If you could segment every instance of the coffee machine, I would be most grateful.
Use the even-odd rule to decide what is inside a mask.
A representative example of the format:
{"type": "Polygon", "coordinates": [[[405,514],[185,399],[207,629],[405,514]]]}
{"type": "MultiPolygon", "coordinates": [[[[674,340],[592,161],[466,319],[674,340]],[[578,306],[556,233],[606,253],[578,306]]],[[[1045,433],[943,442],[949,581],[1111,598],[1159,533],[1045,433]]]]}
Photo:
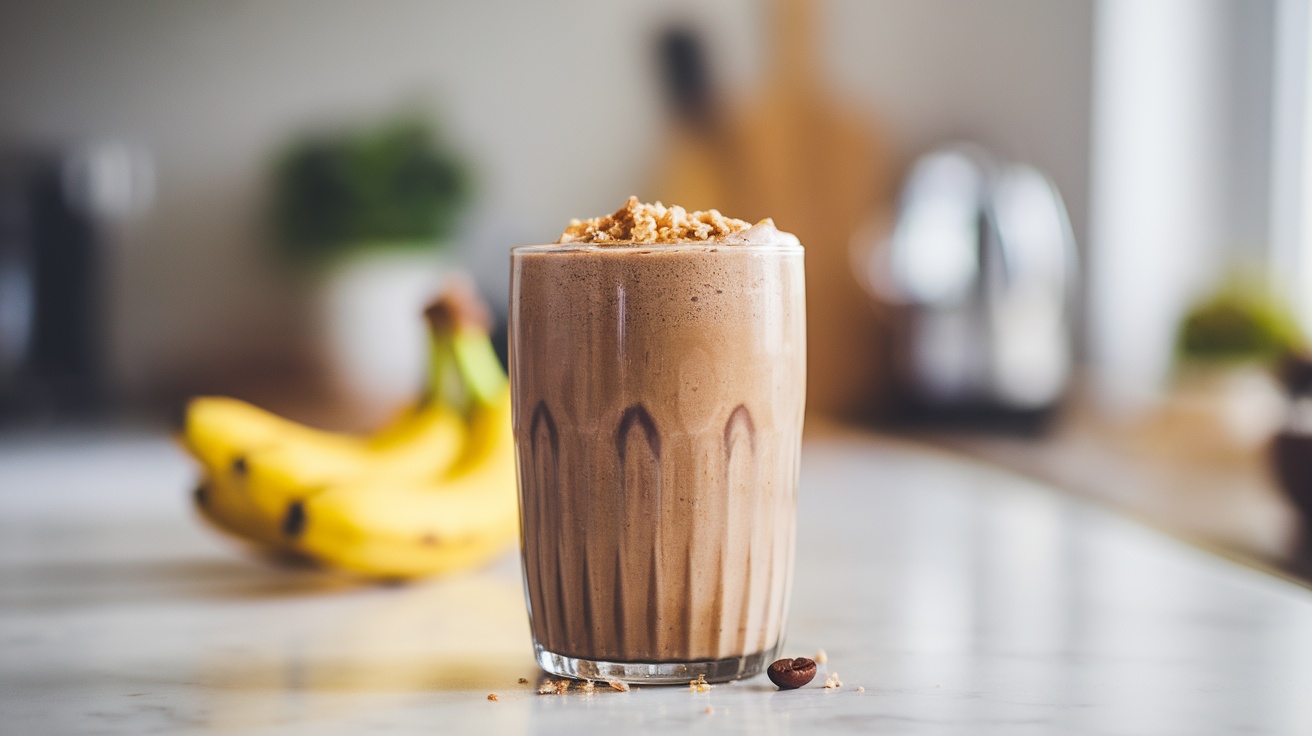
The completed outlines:
{"type": "Polygon", "coordinates": [[[22,417],[79,414],[99,408],[105,400],[104,338],[105,326],[104,284],[106,223],[119,216],[141,209],[153,194],[153,173],[146,156],[120,144],[99,144],[51,148],[23,147],[0,149],[0,420],[22,417]]]}

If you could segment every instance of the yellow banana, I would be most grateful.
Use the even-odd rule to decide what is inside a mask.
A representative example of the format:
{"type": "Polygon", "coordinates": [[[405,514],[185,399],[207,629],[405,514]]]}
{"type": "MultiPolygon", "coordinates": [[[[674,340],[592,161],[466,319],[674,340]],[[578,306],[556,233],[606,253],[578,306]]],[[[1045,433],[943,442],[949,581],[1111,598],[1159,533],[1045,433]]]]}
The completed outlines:
{"type": "Polygon", "coordinates": [[[370,437],[321,431],[283,418],[242,401],[225,397],[199,397],[189,401],[184,428],[184,444],[211,476],[221,477],[235,465],[249,464],[256,455],[266,464],[278,464],[269,458],[285,452],[297,458],[284,470],[294,476],[304,467],[314,476],[305,482],[319,482],[325,473],[329,476],[373,463],[395,463],[422,475],[440,470],[453,460],[463,438],[463,421],[457,413],[438,400],[404,410],[390,424],[370,437]]]}
{"type": "MultiPolygon", "coordinates": [[[[419,447],[430,449],[434,432],[441,439],[463,423],[456,412],[435,397],[403,410],[383,428],[368,437],[319,430],[284,418],[243,401],[229,397],[203,396],[191,399],[188,403],[184,428],[184,440],[188,448],[208,470],[216,470],[229,464],[233,459],[274,449],[288,449],[388,456],[410,463],[427,456],[419,447]]],[[[428,466],[434,464],[431,459],[425,459],[428,466]]]]}
{"type": "Polygon", "coordinates": [[[331,487],[288,505],[283,520],[283,529],[294,542],[295,549],[320,562],[364,576],[385,579],[409,578],[441,573],[478,564],[504,551],[518,536],[518,507],[509,394],[503,378],[500,394],[474,416],[467,449],[447,475],[427,481],[357,483],[331,487]]]}
{"type": "Polygon", "coordinates": [[[261,511],[259,488],[313,488],[365,475],[396,477],[429,475],[450,466],[464,443],[464,422],[457,413],[433,399],[426,407],[409,409],[372,438],[320,431],[285,419],[241,401],[222,397],[200,397],[189,402],[183,440],[201,465],[205,479],[194,498],[200,515],[219,529],[267,547],[286,548],[278,523],[286,497],[304,495],[304,489],[282,494],[271,515],[261,511]]]}
{"type": "Polygon", "coordinates": [[[201,518],[219,531],[252,547],[257,551],[268,554],[291,549],[282,534],[276,520],[261,515],[247,497],[235,489],[204,478],[193,492],[193,501],[201,518]]]}
{"type": "Polygon", "coordinates": [[[193,499],[201,517],[221,531],[253,543],[260,549],[276,549],[286,547],[276,521],[260,514],[244,489],[241,479],[245,475],[250,447],[271,445],[283,437],[299,433],[302,427],[238,400],[215,397],[202,397],[189,402],[182,441],[201,466],[204,478],[194,492],[193,499]]]}
{"type": "Polygon", "coordinates": [[[283,418],[245,402],[227,397],[198,397],[188,403],[181,441],[201,466],[204,480],[193,496],[201,517],[222,531],[247,540],[262,548],[284,549],[288,546],[278,526],[287,498],[302,497],[307,490],[366,475],[391,477],[426,476],[441,472],[453,462],[464,443],[465,421],[453,407],[464,398],[449,391],[455,320],[430,320],[430,384],[425,400],[404,411],[379,432],[366,437],[322,431],[283,418]],[[271,513],[261,511],[260,499],[271,513]]]}
{"type": "Polygon", "coordinates": [[[378,446],[363,443],[354,447],[334,447],[330,445],[290,444],[270,447],[250,454],[240,473],[232,472],[230,481],[240,485],[254,507],[268,519],[280,519],[289,503],[321,488],[368,479],[375,481],[433,477],[442,473],[455,462],[465,443],[465,423],[458,413],[445,408],[424,409],[407,439],[378,446]]]}
{"type": "Polygon", "coordinates": [[[186,438],[204,468],[206,480],[195,499],[202,516],[222,530],[272,547],[287,547],[278,524],[288,499],[303,497],[308,490],[363,477],[420,477],[441,471],[452,464],[464,443],[464,422],[454,411],[438,406],[413,411],[413,416],[394,422],[385,441],[318,432],[270,415],[267,420],[252,412],[263,411],[231,400],[207,399],[193,401],[192,422],[186,438]],[[255,419],[250,429],[241,429],[238,420],[255,419]],[[250,438],[240,446],[229,438],[239,436],[250,438]],[[234,424],[244,436],[229,432],[234,424]]]}
{"type": "MultiPolygon", "coordinates": [[[[312,486],[364,465],[387,464],[397,473],[431,474],[447,467],[461,446],[463,418],[456,415],[468,412],[476,396],[468,385],[483,380],[477,373],[489,371],[485,351],[466,349],[468,342],[487,341],[487,318],[484,307],[468,286],[457,283],[426,310],[430,336],[428,385],[425,398],[373,435],[366,437],[322,431],[291,421],[239,400],[225,397],[197,397],[188,402],[182,441],[211,477],[221,479],[233,465],[249,465],[257,454],[265,465],[278,465],[278,461],[264,457],[286,452],[296,458],[282,469],[290,482],[312,486]],[[299,479],[302,467],[310,477],[299,479]]],[[[501,374],[494,355],[491,373],[501,374]]]]}
{"type": "Polygon", "coordinates": [[[475,564],[503,550],[517,534],[517,504],[507,382],[487,335],[487,319],[476,296],[467,290],[452,290],[427,312],[433,337],[427,402],[368,438],[337,434],[308,428],[231,398],[202,397],[189,404],[184,441],[207,475],[194,497],[202,518],[266,552],[309,554],[321,562],[373,577],[413,577],[475,564]]]}
{"type": "Polygon", "coordinates": [[[449,293],[426,312],[434,338],[430,368],[429,407],[420,412],[428,420],[396,424],[361,451],[337,446],[323,447],[305,443],[289,443],[256,451],[243,462],[240,475],[232,480],[240,483],[250,502],[264,519],[282,519],[289,505],[325,488],[338,485],[375,486],[388,482],[421,479],[425,482],[440,478],[465,449],[465,416],[486,405],[490,395],[505,385],[506,378],[493,350],[484,321],[477,313],[471,317],[473,294],[449,293]]]}

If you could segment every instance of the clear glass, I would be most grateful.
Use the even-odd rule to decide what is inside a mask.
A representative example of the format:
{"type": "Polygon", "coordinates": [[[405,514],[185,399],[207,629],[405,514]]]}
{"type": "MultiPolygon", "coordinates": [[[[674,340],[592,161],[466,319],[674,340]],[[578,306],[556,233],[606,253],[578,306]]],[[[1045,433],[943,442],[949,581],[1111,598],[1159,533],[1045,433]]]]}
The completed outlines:
{"type": "Polygon", "coordinates": [[[805,391],[805,334],[803,252],[801,246],[688,244],[671,246],[571,245],[518,247],[512,251],[510,352],[522,519],[521,546],[529,613],[538,663],[559,676],[647,683],[727,680],[755,675],[776,658],[784,631],[793,563],[796,487],[805,391]]]}

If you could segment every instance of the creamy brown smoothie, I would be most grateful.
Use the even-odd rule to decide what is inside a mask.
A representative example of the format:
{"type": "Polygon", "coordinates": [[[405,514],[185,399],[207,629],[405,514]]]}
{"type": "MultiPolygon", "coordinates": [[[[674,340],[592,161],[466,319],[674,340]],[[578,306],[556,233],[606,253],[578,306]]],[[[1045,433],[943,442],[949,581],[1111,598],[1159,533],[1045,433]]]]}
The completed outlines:
{"type": "MultiPolygon", "coordinates": [[[[521,495],[523,556],[533,634],[541,662],[560,657],[627,663],[703,662],[746,657],[753,660],[722,677],[751,674],[774,659],[786,616],[793,556],[796,484],[805,388],[803,250],[794,238],[765,221],[754,226],[710,213],[692,213],[631,201],[608,218],[573,223],[557,245],[518,248],[513,255],[511,365],[521,495]]],[[[605,678],[606,672],[583,669],[555,672],[605,678]]]]}

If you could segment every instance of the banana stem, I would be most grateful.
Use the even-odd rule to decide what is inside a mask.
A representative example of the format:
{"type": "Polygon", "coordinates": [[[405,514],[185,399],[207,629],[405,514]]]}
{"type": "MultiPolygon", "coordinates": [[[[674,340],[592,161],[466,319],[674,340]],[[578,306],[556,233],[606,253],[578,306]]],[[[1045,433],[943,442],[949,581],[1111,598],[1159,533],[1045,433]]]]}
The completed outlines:
{"type": "Polygon", "coordinates": [[[430,342],[429,375],[429,397],[468,416],[476,408],[489,406],[504,389],[507,379],[486,332],[472,330],[434,331],[430,342]]]}

